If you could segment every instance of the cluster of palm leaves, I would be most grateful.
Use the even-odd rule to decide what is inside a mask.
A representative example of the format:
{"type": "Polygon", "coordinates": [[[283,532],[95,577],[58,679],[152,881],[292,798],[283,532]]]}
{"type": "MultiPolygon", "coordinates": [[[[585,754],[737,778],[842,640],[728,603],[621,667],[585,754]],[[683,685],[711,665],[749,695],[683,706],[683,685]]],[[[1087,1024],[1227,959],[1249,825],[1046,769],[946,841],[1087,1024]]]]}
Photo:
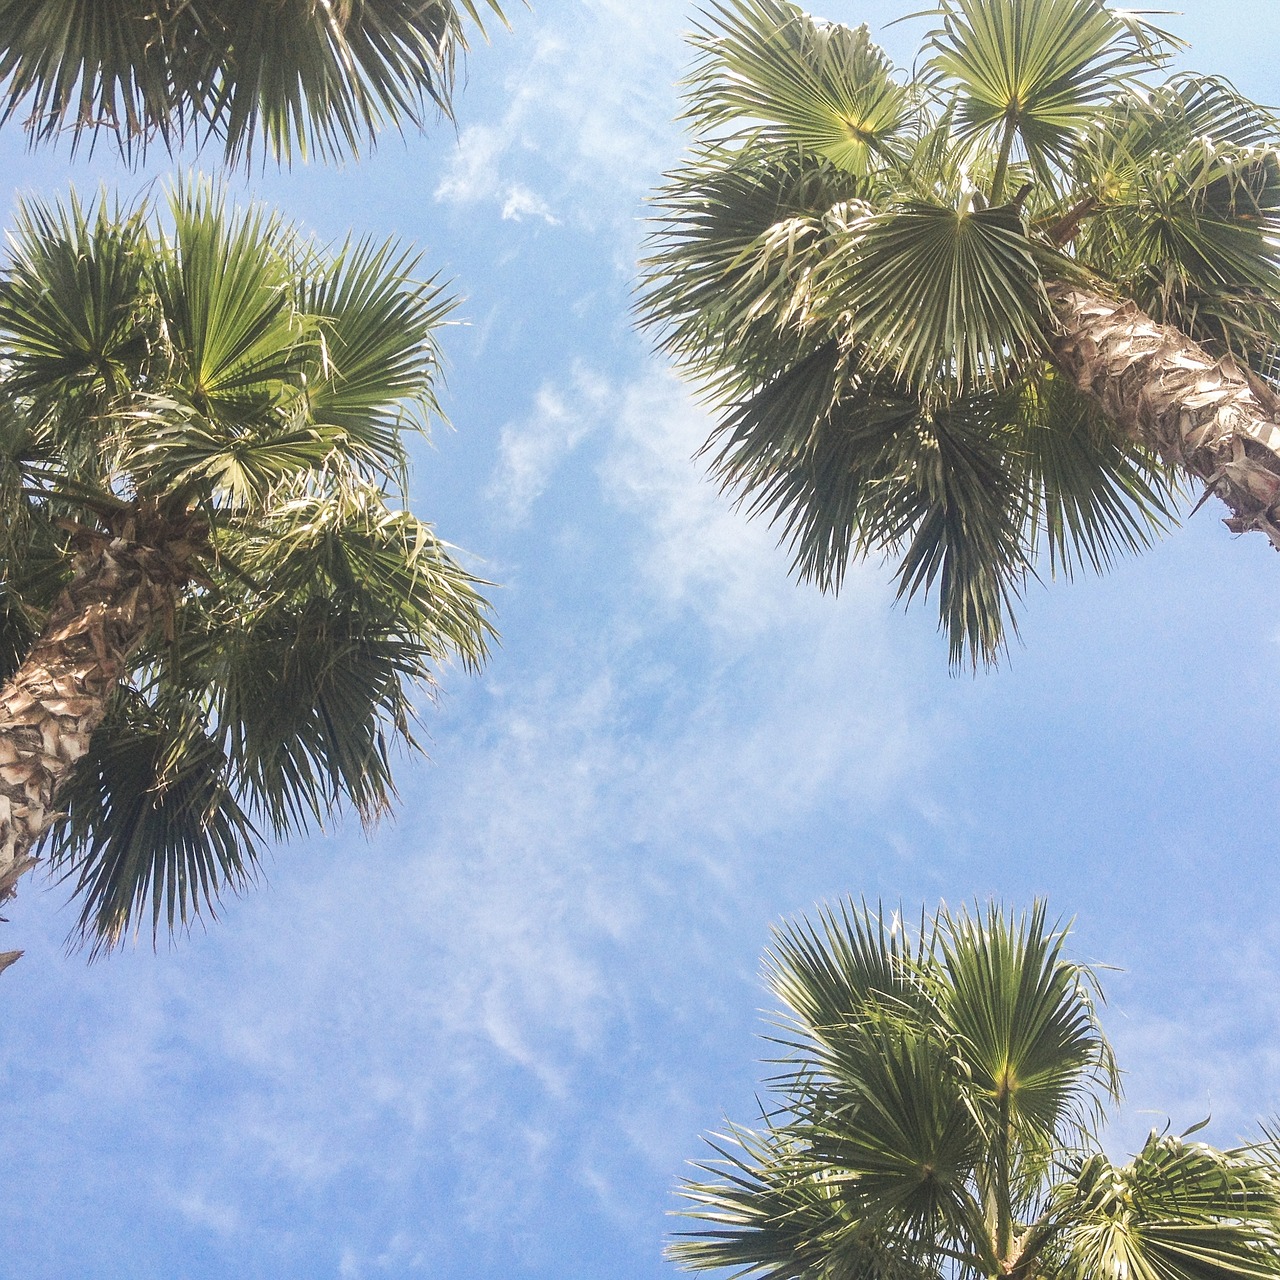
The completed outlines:
{"type": "Polygon", "coordinates": [[[734,1126],[711,1142],[718,1156],[683,1188],[699,1228],[685,1233],[670,1252],[692,1270],[726,1268],[775,1280],[953,1280],[1006,1277],[1028,1280],[1266,1280],[1280,1274],[1280,1171],[1272,1142],[1221,1152],[1183,1135],[1155,1132],[1132,1161],[1117,1165],[1103,1150],[1095,1134],[1103,1106],[1120,1096],[1117,1068],[1096,1016],[1097,984],[1093,972],[1063,956],[1064,932],[1047,926],[1043,905],[1018,918],[1000,911],[940,913],[913,932],[866,909],[848,905],[781,929],[767,961],[770,986],[789,1011],[775,1038],[780,1072],[771,1083],[779,1097],[758,1131],[734,1126]]]}
{"type": "Polygon", "coordinates": [[[0,121],[19,117],[33,140],[48,141],[67,131],[76,140],[109,131],[126,153],[141,153],[153,139],[165,146],[216,138],[234,163],[257,149],[276,158],[354,154],[389,123],[421,123],[428,105],[448,115],[457,57],[466,47],[466,18],[483,33],[482,9],[503,20],[498,0],[280,0],[268,4],[253,0],[0,0],[0,121]]]}
{"type": "Polygon", "coordinates": [[[953,661],[994,661],[1006,644],[1020,595],[1043,563],[1056,572],[1105,568],[1116,555],[1143,546],[1174,518],[1183,476],[1150,442],[1121,433],[1055,364],[1053,286],[1073,283],[1133,301],[1154,318],[1264,374],[1280,332],[1280,181],[1275,118],[1218,78],[1164,74],[1177,42],[1159,27],[1093,0],[940,0],[915,70],[900,74],[866,32],[811,18],[786,0],[734,0],[709,6],[694,39],[699,57],[685,85],[692,149],[657,197],[661,220],[651,246],[642,312],[665,348],[701,387],[718,420],[707,446],[714,475],[749,511],[776,521],[801,577],[837,591],[850,562],[877,552],[895,560],[901,598],[936,590],[953,661]]]}
{"type": "MultiPolygon", "coordinates": [[[[254,874],[263,840],[315,829],[347,806],[371,823],[391,804],[393,754],[414,742],[415,707],[444,661],[479,666],[493,635],[480,585],[405,501],[410,437],[438,411],[436,329],[452,304],[408,249],[356,239],[330,249],[263,209],[232,210],[214,184],[195,177],[175,186],[166,208],[30,204],[21,211],[0,282],[0,683],[45,691],[45,716],[69,714],[31,659],[63,644],[52,621],[99,557],[116,544],[177,562],[160,618],[122,652],[98,655],[118,681],[106,707],[78,694],[92,732],[85,758],[50,775],[42,761],[65,755],[46,729],[4,723],[6,762],[27,778],[45,768],[64,819],[15,833],[7,797],[0,825],[0,900],[9,897],[37,838],[79,895],[79,934],[97,950],[148,918],[153,929],[178,927],[254,874]]],[[[458,57],[486,15],[505,21],[499,0],[284,0],[270,5],[240,0],[0,0],[0,122],[20,121],[34,143],[112,139],[128,162],[159,146],[220,144],[227,162],[355,155],[389,125],[421,124],[429,110],[449,115],[458,57]]],[[[102,602],[129,614],[130,600],[102,602]]]]}
{"type": "Polygon", "coordinates": [[[436,283],[416,279],[418,261],[395,244],[354,241],[329,251],[265,210],[235,212],[209,184],[192,181],[174,191],[162,222],[153,210],[30,205],[21,212],[0,297],[0,548],[6,580],[0,615],[0,681],[13,676],[74,569],[76,546],[85,536],[149,522],[152,540],[181,535],[192,568],[162,628],[136,653],[104,722],[58,798],[70,818],[54,830],[50,847],[54,868],[75,881],[85,938],[110,945],[139,917],[173,927],[251,875],[262,833],[282,836],[315,828],[346,804],[372,822],[394,795],[390,764],[396,742],[412,745],[415,689],[431,686],[435,666],[456,656],[469,667],[482,663],[491,629],[477,583],[403,501],[409,432],[433,410],[438,359],[433,333],[450,304],[436,283]]]}

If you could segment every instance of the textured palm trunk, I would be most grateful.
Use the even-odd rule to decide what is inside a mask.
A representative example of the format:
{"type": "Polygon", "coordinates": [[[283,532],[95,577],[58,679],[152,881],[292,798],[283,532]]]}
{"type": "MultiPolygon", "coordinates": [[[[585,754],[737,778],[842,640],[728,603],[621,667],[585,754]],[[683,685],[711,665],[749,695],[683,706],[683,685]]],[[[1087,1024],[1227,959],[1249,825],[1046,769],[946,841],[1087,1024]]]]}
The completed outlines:
{"type": "Polygon", "coordinates": [[[1225,522],[1233,532],[1263,531],[1280,550],[1280,399],[1261,379],[1229,358],[1217,359],[1179,331],[1158,323],[1130,301],[1119,302],[1071,285],[1057,284],[1048,290],[1062,332],[1054,344],[1058,364],[1123,430],[1158,453],[1162,459],[1198,477],[1233,513],[1225,522]]]}
{"type": "MultiPolygon", "coordinates": [[[[86,751],[133,654],[170,611],[184,573],[171,554],[119,539],[91,536],[89,549],[80,556],[75,577],[48,616],[42,634],[13,678],[0,691],[0,904],[15,895],[17,879],[36,862],[33,852],[44,834],[59,817],[56,804],[60,783],[86,751]]],[[[0,972],[19,957],[21,952],[0,953],[0,972]]]]}

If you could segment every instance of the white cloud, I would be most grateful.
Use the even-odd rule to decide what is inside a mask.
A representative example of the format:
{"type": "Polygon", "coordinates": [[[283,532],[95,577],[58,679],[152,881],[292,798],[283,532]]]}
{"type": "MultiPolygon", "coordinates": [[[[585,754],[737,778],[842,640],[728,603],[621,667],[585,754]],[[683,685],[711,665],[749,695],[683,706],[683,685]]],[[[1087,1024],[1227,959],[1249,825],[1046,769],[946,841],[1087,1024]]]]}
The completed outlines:
{"type": "Polygon", "coordinates": [[[506,147],[506,140],[499,128],[482,125],[469,125],[461,131],[452,163],[446,176],[438,185],[434,193],[436,201],[461,204],[467,204],[494,198],[499,192],[501,186],[496,163],[506,147]]]}
{"type": "Polygon", "coordinates": [[[532,412],[526,418],[502,427],[499,462],[487,493],[502,502],[510,519],[519,522],[527,517],[535,501],[542,495],[557,468],[599,423],[610,394],[608,385],[598,374],[579,366],[565,389],[546,383],[537,394],[532,412]]]}
{"type": "Polygon", "coordinates": [[[554,210],[571,208],[573,222],[587,225],[633,218],[635,202],[675,152],[679,130],[673,121],[678,109],[672,85],[686,52],[679,35],[685,7],[679,0],[649,0],[643,7],[606,0],[586,0],[566,17],[547,14],[533,33],[521,33],[529,53],[507,82],[507,105],[496,124],[464,127],[450,171],[434,191],[437,200],[458,205],[494,204],[508,221],[534,216],[556,226],[567,216],[554,210]],[[558,189],[551,199],[531,185],[535,172],[540,186],[551,182],[558,189]]]}
{"type": "Polygon", "coordinates": [[[521,221],[526,217],[540,218],[552,226],[560,226],[560,221],[552,212],[550,207],[544,199],[518,182],[508,188],[501,212],[502,219],[509,221],[521,221]]]}

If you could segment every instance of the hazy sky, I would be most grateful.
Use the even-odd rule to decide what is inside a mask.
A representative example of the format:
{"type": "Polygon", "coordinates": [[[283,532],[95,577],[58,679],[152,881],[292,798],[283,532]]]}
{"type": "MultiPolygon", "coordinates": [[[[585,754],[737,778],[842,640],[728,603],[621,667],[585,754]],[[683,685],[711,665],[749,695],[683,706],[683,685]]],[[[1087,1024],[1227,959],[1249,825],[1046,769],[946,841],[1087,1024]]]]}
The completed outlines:
{"type": "MultiPolygon", "coordinates": [[[[1280,935],[1275,825],[1280,764],[1280,561],[1261,538],[1233,539],[1209,507],[1152,553],[1098,579],[1031,588],[1019,647],[1000,671],[953,679],[930,606],[894,610],[888,576],[875,564],[853,574],[838,601],[792,585],[770,532],[733,513],[692,460],[709,424],[632,328],[629,311],[647,191],[681,151],[673,82],[687,61],[685,0],[541,0],[471,57],[454,130],[388,142],[369,163],[236,179],[238,193],[269,199],[324,236],[395,233],[414,241],[467,299],[447,340],[451,420],[419,454],[413,501],[492,580],[504,643],[482,679],[447,671],[430,723],[432,762],[403,762],[403,812],[367,842],[354,827],[276,852],[261,887],[172,947],[141,944],[93,967],[61,947],[74,919],[62,888],[27,883],[3,937],[29,954],[0,981],[0,1163],[9,1184],[0,1213],[0,1276],[277,1280],[427,1276],[493,1280],[648,1280],[673,1273],[660,1255],[677,1177],[724,1114],[750,1120],[763,1054],[759,957],[773,922],[843,893],[920,907],[996,895],[1013,906],[1047,894],[1052,911],[1075,919],[1074,955],[1109,965],[1105,1022],[1127,1071],[1128,1098],[1108,1140],[1131,1149],[1154,1123],[1184,1128],[1212,1114],[1209,1138],[1225,1145],[1280,1107],[1280,935]]],[[[1228,75],[1255,98],[1280,102],[1280,4],[1188,1],[1171,25],[1194,42],[1186,64],[1228,75]]],[[[12,188],[51,195],[104,181],[129,196],[151,181],[111,162],[27,154],[11,129],[0,152],[12,188]]],[[[838,0],[825,16],[882,26],[913,4],[838,0]]],[[[894,57],[909,62],[923,23],[881,33],[894,57]]]]}

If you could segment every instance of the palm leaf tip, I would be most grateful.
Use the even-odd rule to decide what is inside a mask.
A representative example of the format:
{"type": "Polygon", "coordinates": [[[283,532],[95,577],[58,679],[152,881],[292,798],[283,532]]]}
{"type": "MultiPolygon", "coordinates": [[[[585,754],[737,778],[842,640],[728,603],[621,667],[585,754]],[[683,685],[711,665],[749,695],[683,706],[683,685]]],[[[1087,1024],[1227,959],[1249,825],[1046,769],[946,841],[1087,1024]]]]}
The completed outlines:
{"type": "Polygon", "coordinates": [[[215,741],[202,731],[189,710],[162,714],[136,695],[125,694],[91,742],[90,753],[73,774],[64,800],[70,817],[55,830],[50,845],[51,866],[62,880],[71,880],[82,906],[73,937],[95,956],[119,947],[130,933],[149,923],[154,942],[162,929],[172,934],[203,916],[215,917],[220,899],[243,889],[256,877],[260,859],[258,831],[234,794],[231,767],[215,741]]]}
{"type": "Polygon", "coordinates": [[[0,0],[0,119],[23,118],[31,141],[46,143],[69,131],[73,148],[104,133],[113,136],[127,159],[142,157],[154,139],[170,151],[187,142],[217,141],[234,164],[256,151],[287,162],[292,155],[356,153],[389,124],[421,124],[431,107],[449,116],[459,54],[466,50],[468,23],[483,34],[485,14],[507,22],[499,0],[366,0],[362,3],[316,4],[306,0],[287,0],[269,7],[226,0],[174,5],[150,0],[126,0],[110,5],[88,5],[79,0],[49,0],[39,5],[0,0]]]}

